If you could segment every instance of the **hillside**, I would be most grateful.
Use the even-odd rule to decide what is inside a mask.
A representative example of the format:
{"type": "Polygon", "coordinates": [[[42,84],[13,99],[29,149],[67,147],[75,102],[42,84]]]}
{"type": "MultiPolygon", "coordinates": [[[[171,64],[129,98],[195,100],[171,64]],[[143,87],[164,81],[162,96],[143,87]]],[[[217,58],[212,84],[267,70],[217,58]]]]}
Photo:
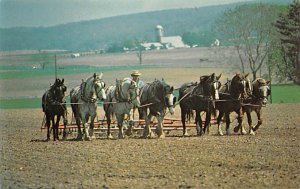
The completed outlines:
{"type": "Polygon", "coordinates": [[[166,35],[181,35],[185,32],[201,32],[206,33],[212,36],[211,29],[216,18],[217,18],[227,9],[234,7],[239,4],[227,4],[227,5],[204,7],[157,11],[151,12],[128,15],[112,17],[109,18],[78,22],[50,27],[30,27],[4,28],[0,29],[0,51],[22,50],[29,49],[63,49],[73,51],[105,48],[110,45],[116,43],[122,43],[126,40],[138,39],[143,40],[153,41],[155,36],[155,27],[158,23],[164,27],[166,35]]]}

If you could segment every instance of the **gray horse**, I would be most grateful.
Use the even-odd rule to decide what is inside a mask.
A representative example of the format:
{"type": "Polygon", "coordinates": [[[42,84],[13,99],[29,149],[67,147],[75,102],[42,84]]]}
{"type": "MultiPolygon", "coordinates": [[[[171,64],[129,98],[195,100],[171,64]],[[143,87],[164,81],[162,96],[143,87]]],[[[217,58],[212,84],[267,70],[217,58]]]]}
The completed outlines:
{"type": "Polygon", "coordinates": [[[85,81],[83,81],[81,85],[74,88],[70,91],[70,97],[72,110],[74,114],[78,128],[78,139],[82,139],[83,134],[82,133],[80,125],[82,123],[83,128],[85,136],[85,140],[90,140],[95,138],[94,133],[94,120],[96,115],[97,109],[97,98],[102,100],[106,99],[105,89],[104,91],[105,84],[102,78],[103,74],[97,75],[95,72],[94,75],[90,77],[85,81]],[[90,126],[91,132],[89,136],[89,129],[87,124],[90,117],[90,126]]]}
{"type": "Polygon", "coordinates": [[[129,124],[133,126],[133,109],[139,107],[140,103],[139,93],[139,89],[136,82],[134,81],[130,78],[125,78],[122,80],[116,80],[116,86],[111,86],[106,89],[106,92],[107,98],[104,102],[103,106],[107,120],[108,127],[107,136],[109,139],[113,138],[111,134],[110,129],[111,119],[113,115],[115,115],[117,119],[117,123],[119,130],[118,138],[120,139],[124,138],[123,123],[125,116],[126,115],[127,115],[127,119],[129,119],[129,124]]]}
{"type": "Polygon", "coordinates": [[[145,120],[146,125],[144,129],[143,138],[152,138],[153,134],[150,127],[150,122],[152,117],[154,116],[156,117],[158,122],[156,130],[156,134],[157,134],[159,138],[164,138],[165,136],[163,129],[163,121],[166,114],[167,107],[170,113],[170,114],[174,114],[174,104],[176,100],[176,97],[174,97],[173,92],[174,88],[166,83],[163,78],[160,82],[160,80],[155,80],[154,82],[145,84],[141,89],[140,97],[142,106],[139,109],[141,113],[142,118],[145,120]]]}

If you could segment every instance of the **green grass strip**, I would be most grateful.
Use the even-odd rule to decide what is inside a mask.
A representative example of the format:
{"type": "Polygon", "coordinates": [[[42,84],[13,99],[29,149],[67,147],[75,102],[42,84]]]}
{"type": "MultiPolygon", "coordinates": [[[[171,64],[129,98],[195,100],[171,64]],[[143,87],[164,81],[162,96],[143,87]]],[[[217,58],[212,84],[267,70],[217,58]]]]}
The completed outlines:
{"type": "MultiPolygon", "coordinates": [[[[300,85],[288,84],[286,85],[272,85],[272,103],[300,103],[300,85]]],[[[41,97],[36,97],[34,98],[26,98],[6,99],[0,99],[0,109],[12,109],[33,108],[41,108],[41,97]]],[[[178,91],[174,91],[175,95],[178,96],[178,91]]],[[[67,102],[69,102],[69,99],[67,99],[67,102]]],[[[101,106],[101,104],[98,105],[101,106]]],[[[66,105],[69,106],[71,105],[66,105]]]]}

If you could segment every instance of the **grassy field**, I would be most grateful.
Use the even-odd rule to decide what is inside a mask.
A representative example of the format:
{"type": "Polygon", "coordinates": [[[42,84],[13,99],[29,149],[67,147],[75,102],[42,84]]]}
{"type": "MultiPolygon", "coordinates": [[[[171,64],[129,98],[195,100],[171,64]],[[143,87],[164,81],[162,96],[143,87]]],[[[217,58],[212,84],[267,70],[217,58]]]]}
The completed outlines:
{"type": "MultiPolygon", "coordinates": [[[[292,84],[289,84],[285,85],[272,85],[272,103],[300,103],[300,86],[292,84]]],[[[41,108],[41,98],[20,98],[16,99],[4,99],[0,100],[0,109],[10,109],[17,108],[15,109],[22,108],[41,108]]],[[[176,90],[174,94],[178,94],[176,90]]],[[[69,99],[67,99],[67,102],[69,102],[69,99]]],[[[269,96],[269,101],[271,100],[269,96]]]]}

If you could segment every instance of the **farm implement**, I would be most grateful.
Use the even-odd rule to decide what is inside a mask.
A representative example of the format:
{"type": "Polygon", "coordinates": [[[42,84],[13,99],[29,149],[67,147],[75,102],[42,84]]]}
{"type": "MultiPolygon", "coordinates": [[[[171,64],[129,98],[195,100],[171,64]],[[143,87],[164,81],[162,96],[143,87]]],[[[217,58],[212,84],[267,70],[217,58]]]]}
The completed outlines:
{"type": "MultiPolygon", "coordinates": [[[[164,121],[163,122],[165,131],[180,130],[182,130],[182,124],[181,119],[180,119],[165,117],[164,121]]],[[[100,120],[96,120],[94,123],[94,128],[96,131],[103,132],[107,131],[107,124],[106,119],[102,119],[100,120]]],[[[143,130],[145,125],[145,121],[143,120],[133,120],[134,124],[133,131],[136,131],[143,130]]],[[[77,125],[73,122],[75,121],[71,121],[71,123],[67,125],[66,129],[67,129],[68,132],[77,132],[77,125]]],[[[117,123],[116,120],[112,120],[111,125],[111,131],[118,131],[117,123]]],[[[151,121],[151,130],[155,130],[158,123],[156,120],[155,121],[151,121]]],[[[188,122],[187,124],[186,122],[186,127],[191,128],[196,127],[196,124],[188,122]]],[[[47,129],[47,127],[45,121],[43,121],[41,128],[41,130],[47,129]]],[[[61,131],[64,129],[64,125],[60,122],[59,129],[61,131]]],[[[123,125],[126,129],[129,121],[125,121],[123,125]]],[[[215,119],[211,120],[211,124],[215,124],[215,119]]]]}

